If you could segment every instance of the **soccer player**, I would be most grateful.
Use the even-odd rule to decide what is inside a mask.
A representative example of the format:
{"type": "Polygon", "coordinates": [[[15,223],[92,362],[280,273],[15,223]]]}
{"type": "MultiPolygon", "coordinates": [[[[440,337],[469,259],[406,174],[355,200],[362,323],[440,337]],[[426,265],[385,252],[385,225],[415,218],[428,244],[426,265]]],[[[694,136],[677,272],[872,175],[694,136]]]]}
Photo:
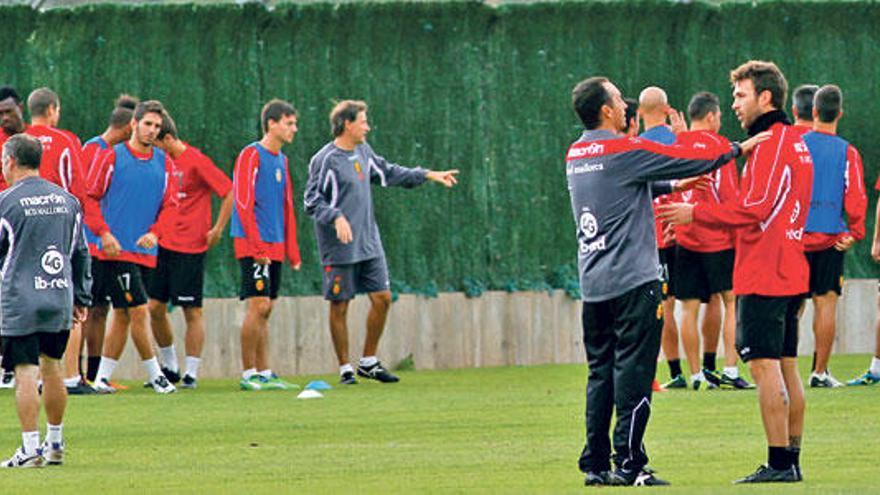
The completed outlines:
{"type": "Polygon", "coordinates": [[[732,107],[743,128],[751,135],[770,130],[772,137],[757,147],[746,163],[737,204],[722,203],[676,204],[661,207],[664,219],[675,225],[695,223],[708,227],[737,229],[736,256],[734,271],[734,292],[737,296],[737,348],[756,382],[763,423],[768,443],[768,463],[737,483],[754,483],[802,480],[799,463],[804,414],[804,394],[797,368],[798,313],[802,297],[809,287],[809,269],[803,250],[803,238],[812,187],[812,159],[798,133],[791,130],[790,122],[782,109],[786,99],[787,83],[780,69],[772,62],[748,61],[730,72],[734,102],[732,107]]]}
{"type": "MultiPolygon", "coordinates": [[[[702,377],[691,377],[695,389],[702,380],[715,387],[746,389],[753,387],[740,376],[736,365],[738,357],[735,347],[735,297],[732,291],[735,234],[732,229],[719,229],[693,224],[680,226],[675,229],[677,268],[673,274],[677,298],[682,304],[683,314],[681,326],[689,363],[693,373],[701,373],[702,377]],[[725,354],[725,368],[721,375],[715,369],[715,358],[720,328],[703,324],[703,370],[699,371],[697,356],[698,343],[697,326],[700,303],[710,303],[710,298],[722,299],[724,307],[723,331],[725,354]]],[[[677,143],[691,147],[725,145],[729,141],[718,133],[721,127],[721,113],[719,98],[712,93],[700,92],[691,97],[687,110],[691,123],[690,131],[678,133],[677,143]]],[[[738,185],[736,163],[732,160],[710,174],[711,186],[707,189],[680,192],[681,200],[689,204],[710,203],[736,203],[738,185]]]]}
{"type": "Polygon", "coordinates": [[[638,104],[637,100],[630,98],[623,98],[627,106],[625,116],[626,125],[622,132],[626,135],[632,137],[638,137],[640,125],[638,113],[638,104]]]}
{"type": "MultiPolygon", "coordinates": [[[[92,304],[83,327],[83,336],[87,345],[87,364],[86,377],[88,382],[94,382],[100,362],[107,316],[110,303],[109,291],[106,282],[113,281],[103,273],[105,263],[99,259],[100,247],[99,239],[85,226],[85,235],[92,258],[91,268],[93,277],[92,294],[92,304]]],[[[83,167],[83,175],[87,177],[95,160],[94,159],[99,153],[131,138],[132,129],[131,122],[134,110],[139,100],[132,96],[123,94],[118,97],[110,116],[108,126],[103,133],[84,142],[81,154],[83,167]]]]}
{"type": "Polygon", "coordinates": [[[814,96],[819,87],[812,84],[804,84],[796,88],[792,95],[792,105],[791,110],[795,120],[792,129],[802,135],[813,130],[813,104],[814,96]]]}
{"type": "Polygon", "coordinates": [[[368,122],[366,102],[353,100],[342,100],[330,112],[331,130],[334,138],[311,158],[305,196],[305,209],[315,222],[316,239],[324,271],[324,296],[330,303],[330,330],[339,366],[342,384],[356,384],[355,371],[349,362],[347,311],[350,301],[358,293],[367,293],[371,302],[366,324],[367,332],[363,354],[357,369],[358,376],[386,383],[398,382],[399,378],[384,368],[376,356],[379,342],[391,303],[390,281],[383,247],[374,215],[371,185],[417,187],[429,179],[449,187],[455,186],[457,170],[437,171],[399,166],[376,154],[367,142],[367,136],[371,129],[368,122]]]}
{"type": "Polygon", "coordinates": [[[144,269],[155,267],[158,236],[163,232],[176,205],[177,191],[172,160],[154,144],[162,124],[164,109],[160,102],[151,100],[138,103],[133,115],[131,138],[108,149],[98,155],[89,175],[88,190],[89,200],[100,202],[100,209],[95,218],[86,218],[91,222],[89,227],[100,239],[99,259],[105,261],[103,272],[113,306],[113,317],[103,343],[103,350],[94,385],[98,393],[112,393],[116,391],[110,383],[110,379],[125,346],[130,328],[132,339],[148,374],[148,382],[158,394],[174,393],[175,388],[162,373],[154,353],[147,323],[147,298],[142,273],[144,269]]]}
{"type": "Polygon", "coordinates": [[[168,224],[170,229],[160,236],[156,268],[150,271],[147,280],[151,324],[163,366],[162,371],[173,384],[181,380],[167,306],[168,302],[182,308],[186,324],[186,366],[182,386],[191,389],[196,388],[205,333],[202,309],[202,299],[206,252],[218,242],[230,218],[232,207],[232,181],[201,151],[180,139],[174,119],[166,113],[156,144],[174,160],[179,202],[168,224]],[[211,196],[212,192],[223,199],[215,224],[211,222],[211,196]]]}
{"type": "MultiPolygon", "coordinates": [[[[61,103],[57,94],[49,88],[43,87],[32,91],[27,100],[28,109],[31,117],[31,124],[23,132],[38,139],[43,147],[40,169],[41,176],[66,190],[78,198],[85,208],[85,192],[81,158],[81,145],[79,139],[71,132],[57,128],[61,115],[61,103]]],[[[70,330],[67,348],[64,357],[65,384],[68,394],[74,395],[93,394],[94,390],[85,381],[79,372],[79,352],[82,342],[82,325],[78,322],[70,330]]]]}
{"type": "MultiPolygon", "coordinates": [[[[868,369],[864,374],[847,382],[848,386],[861,386],[874,385],[880,382],[880,314],[875,320],[875,333],[876,337],[875,352],[868,369]]],[[[880,222],[875,222],[875,226],[871,254],[872,257],[875,262],[880,262],[880,222]]],[[[878,201],[875,213],[875,218],[880,219],[880,201],[878,201]]],[[[875,190],[880,190],[880,178],[875,184],[875,190]]],[[[877,306],[880,310],[880,294],[878,293],[877,306]]]]}
{"type": "Polygon", "coordinates": [[[41,144],[33,137],[20,134],[8,139],[2,148],[2,173],[11,188],[0,197],[0,256],[3,266],[0,278],[2,330],[4,367],[14,369],[16,376],[16,406],[22,430],[22,445],[11,457],[0,464],[3,468],[40,467],[45,463],[62,465],[65,446],[63,438],[63,419],[67,398],[62,376],[61,361],[68,338],[68,330],[84,319],[89,301],[90,282],[88,249],[81,235],[83,212],[76,198],[58,186],[40,177],[41,144]],[[37,381],[42,377],[42,397],[48,424],[45,442],[41,445],[38,424],[40,404],[37,381]]]}
{"type": "Polygon", "coordinates": [[[828,364],[834,340],[837,300],[842,290],[845,252],[865,236],[865,218],[867,203],[861,158],[856,148],[837,135],[837,126],[843,114],[841,89],[834,85],[826,85],[816,91],[813,106],[813,131],[801,136],[813,160],[813,174],[812,197],[805,230],[804,245],[810,270],[810,291],[814,307],[813,329],[815,336],[815,356],[809,385],[814,388],[838,387],[843,385],[830,374],[828,364]]]}
{"type": "Polygon", "coordinates": [[[261,112],[262,139],[243,148],[235,164],[233,180],[234,202],[231,231],[235,256],[239,262],[241,273],[240,300],[247,300],[247,307],[241,330],[242,376],[239,387],[243,390],[288,390],[293,386],[282,380],[272,371],[268,361],[269,338],[268,323],[281,283],[283,261],[286,257],[294,270],[299,270],[301,261],[296,232],[296,222],[293,204],[293,189],[288,169],[288,159],[281,151],[282,147],[293,142],[297,129],[298,113],[290,103],[275,98],[266,103],[261,112]]]}
{"type": "Polygon", "coordinates": [[[644,469],[648,459],[643,443],[651,406],[651,383],[655,374],[663,316],[661,291],[651,198],[651,182],[695,176],[714,170],[753,146],[757,139],[747,143],[701,149],[659,145],[648,140],[618,136],[624,126],[625,105],[616,86],[604,77],[593,77],[577,83],[572,92],[573,107],[585,127],[583,135],[568,148],[566,171],[578,242],[578,261],[583,307],[582,318],[585,346],[590,373],[587,388],[586,415],[586,443],[579,461],[587,485],[668,485],[644,469]],[[611,472],[611,443],[608,436],[612,415],[615,411],[617,420],[614,430],[615,471],[611,472]]]}

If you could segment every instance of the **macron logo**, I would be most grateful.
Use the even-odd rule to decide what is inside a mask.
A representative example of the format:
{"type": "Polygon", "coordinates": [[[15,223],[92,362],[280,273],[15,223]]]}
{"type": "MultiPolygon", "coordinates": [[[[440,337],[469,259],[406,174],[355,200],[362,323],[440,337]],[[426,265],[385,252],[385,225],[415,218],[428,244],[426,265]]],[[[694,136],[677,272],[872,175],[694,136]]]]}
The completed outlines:
{"type": "Polygon", "coordinates": [[[568,159],[573,159],[580,158],[586,156],[593,156],[598,155],[604,153],[604,145],[594,142],[587,146],[572,147],[568,154],[568,159]]]}

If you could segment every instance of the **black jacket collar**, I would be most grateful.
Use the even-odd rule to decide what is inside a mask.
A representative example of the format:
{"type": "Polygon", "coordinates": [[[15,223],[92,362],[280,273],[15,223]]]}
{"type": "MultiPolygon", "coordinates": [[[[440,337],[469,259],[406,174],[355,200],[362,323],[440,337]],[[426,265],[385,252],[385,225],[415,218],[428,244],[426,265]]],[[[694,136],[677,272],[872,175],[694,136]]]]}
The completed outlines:
{"type": "Polygon", "coordinates": [[[768,130],[773,124],[781,122],[786,125],[792,125],[786,114],[780,110],[773,110],[758,117],[748,128],[748,135],[753,136],[761,132],[768,130]]]}

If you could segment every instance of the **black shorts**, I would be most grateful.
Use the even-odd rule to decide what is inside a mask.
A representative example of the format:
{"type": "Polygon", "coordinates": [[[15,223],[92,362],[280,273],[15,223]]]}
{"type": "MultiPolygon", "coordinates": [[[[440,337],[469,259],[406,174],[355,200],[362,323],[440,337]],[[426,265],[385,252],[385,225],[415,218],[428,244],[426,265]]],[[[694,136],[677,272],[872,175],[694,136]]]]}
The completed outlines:
{"type": "Polygon", "coordinates": [[[735,254],[733,249],[706,253],[689,250],[679,245],[676,252],[676,265],[673,276],[677,300],[689,300],[698,299],[704,303],[708,303],[711,295],[732,290],[732,283],[735,254]]]}
{"type": "Polygon", "coordinates": [[[736,338],[736,346],[742,360],[746,362],[752,359],[779,359],[783,357],[796,357],[798,344],[798,313],[803,300],[802,296],[772,296],[747,295],[737,297],[736,310],[737,315],[736,338]]]}
{"type": "Polygon", "coordinates": [[[90,307],[103,307],[110,305],[110,292],[107,284],[109,280],[105,274],[107,270],[105,261],[100,260],[96,258],[92,258],[91,265],[91,271],[93,282],[91,290],[92,302],[90,307]]]}
{"type": "Polygon", "coordinates": [[[118,309],[139,306],[147,303],[147,295],[145,287],[143,271],[147,269],[141,265],[130,262],[105,260],[103,271],[104,282],[111,301],[114,308],[118,309]]]}
{"type": "Polygon", "coordinates": [[[69,335],[68,329],[58,332],[39,332],[24,336],[2,336],[2,369],[13,371],[16,365],[26,364],[39,365],[39,358],[41,354],[53,359],[61,359],[65,351],[69,335]]]}
{"type": "Polygon", "coordinates": [[[239,259],[241,275],[241,281],[239,297],[243,300],[253,297],[268,297],[271,299],[277,299],[281,283],[282,263],[278,261],[273,261],[267,265],[256,264],[251,256],[239,259]]]}
{"type": "Polygon", "coordinates": [[[198,253],[194,254],[178,252],[159,247],[156,268],[144,270],[147,294],[152,299],[165,303],[170,302],[174,305],[184,307],[202,307],[203,286],[205,267],[205,253],[198,253]]]}
{"type": "Polygon", "coordinates": [[[669,298],[673,298],[677,296],[676,289],[674,283],[674,275],[676,268],[676,246],[672,245],[658,250],[660,264],[662,287],[662,291],[664,299],[669,298]]]}
{"type": "Polygon", "coordinates": [[[357,293],[369,293],[390,290],[390,282],[385,256],[378,257],[352,264],[338,265],[328,265],[324,267],[323,286],[325,299],[331,301],[343,301],[353,299],[357,293]]]}
{"type": "Polygon", "coordinates": [[[840,295],[842,291],[843,281],[844,257],[845,253],[832,247],[821,251],[811,252],[805,253],[810,270],[809,284],[811,296],[820,296],[832,291],[840,295]]]}

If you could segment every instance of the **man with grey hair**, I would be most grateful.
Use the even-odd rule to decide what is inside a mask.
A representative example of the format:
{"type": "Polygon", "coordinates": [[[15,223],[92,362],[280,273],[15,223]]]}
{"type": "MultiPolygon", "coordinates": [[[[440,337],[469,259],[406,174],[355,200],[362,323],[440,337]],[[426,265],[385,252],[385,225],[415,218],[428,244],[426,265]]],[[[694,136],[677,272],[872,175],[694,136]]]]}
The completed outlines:
{"type": "Polygon", "coordinates": [[[0,304],[1,333],[3,337],[3,366],[15,370],[17,384],[16,403],[22,430],[22,445],[11,457],[0,464],[3,468],[32,467],[62,463],[65,446],[62,433],[67,394],[63,383],[61,362],[71,326],[85,319],[90,298],[90,258],[82,233],[83,210],[76,198],[56,185],[41,178],[39,172],[42,150],[39,141],[29,136],[20,134],[10,138],[2,149],[2,173],[11,188],[0,197],[0,257],[3,267],[0,277],[0,291],[4,295],[0,304]],[[38,423],[40,407],[38,377],[42,377],[42,394],[48,424],[46,440],[41,447],[38,423]]]}

